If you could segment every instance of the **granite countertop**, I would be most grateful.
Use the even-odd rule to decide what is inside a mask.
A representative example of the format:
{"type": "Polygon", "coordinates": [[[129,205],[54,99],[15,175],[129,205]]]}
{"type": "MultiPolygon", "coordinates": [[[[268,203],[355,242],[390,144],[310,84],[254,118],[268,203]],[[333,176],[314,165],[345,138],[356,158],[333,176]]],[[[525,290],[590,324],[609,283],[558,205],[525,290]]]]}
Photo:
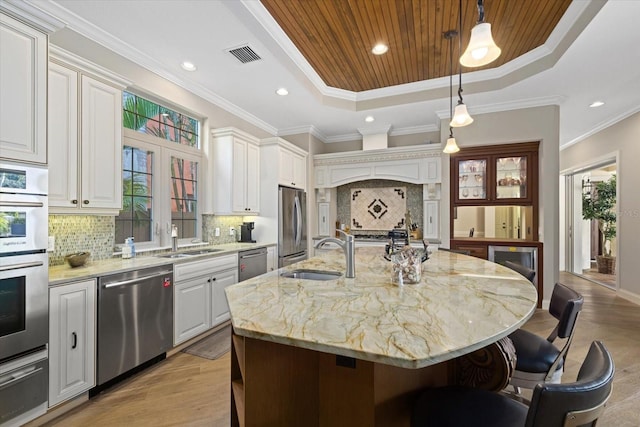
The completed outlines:
{"type": "Polygon", "coordinates": [[[180,248],[179,252],[184,252],[192,250],[218,249],[216,252],[208,253],[181,258],[165,258],[158,256],[163,254],[149,255],[139,255],[134,258],[124,259],[117,257],[105,260],[91,261],[81,267],[72,268],[66,264],[55,266],[49,268],[49,285],[52,286],[58,285],[73,281],[95,278],[109,274],[168,264],[175,264],[195,261],[211,257],[216,257],[236,253],[239,251],[262,247],[272,246],[275,244],[239,243],[231,243],[219,245],[201,245],[196,247],[184,248],[180,248]]]}
{"type": "Polygon", "coordinates": [[[345,261],[342,249],[326,251],[313,258],[231,286],[226,289],[234,331],[238,335],[406,368],[420,368],[448,360],[486,346],[516,330],[532,316],[536,308],[537,294],[535,287],[523,277],[508,268],[481,259],[443,251],[435,251],[424,264],[421,283],[413,285],[396,286],[391,282],[391,263],[383,259],[383,251],[375,247],[356,248],[356,278],[325,281],[315,281],[285,278],[279,273],[300,268],[340,271],[344,274],[345,261]]]}

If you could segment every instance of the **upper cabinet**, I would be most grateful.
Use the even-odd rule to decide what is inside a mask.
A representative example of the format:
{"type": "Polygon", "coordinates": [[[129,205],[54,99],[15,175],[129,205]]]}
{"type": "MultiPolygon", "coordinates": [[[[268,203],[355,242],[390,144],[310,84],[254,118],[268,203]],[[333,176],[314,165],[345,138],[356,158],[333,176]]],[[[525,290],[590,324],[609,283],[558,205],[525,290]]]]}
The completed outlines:
{"type": "Polygon", "coordinates": [[[260,210],[260,155],[259,140],[248,134],[233,128],[213,129],[208,155],[213,187],[213,214],[258,215],[260,210]]]}
{"type": "Polygon", "coordinates": [[[0,12],[0,50],[2,57],[0,64],[0,141],[0,158],[10,160],[42,164],[47,164],[47,112],[46,108],[47,86],[47,35],[0,12]]]}
{"type": "Polygon", "coordinates": [[[115,83],[89,74],[75,66],[52,61],[49,66],[49,94],[48,101],[50,118],[48,127],[50,159],[49,170],[49,199],[50,213],[78,213],[117,214],[121,208],[122,198],[122,88],[115,83]]]}
{"type": "Polygon", "coordinates": [[[279,184],[282,185],[306,190],[306,153],[302,154],[296,150],[280,145],[279,148],[279,184]]]}
{"type": "Polygon", "coordinates": [[[452,200],[454,204],[459,206],[470,205],[532,205],[537,200],[538,178],[538,142],[480,147],[465,149],[451,156],[451,176],[452,200]]]}

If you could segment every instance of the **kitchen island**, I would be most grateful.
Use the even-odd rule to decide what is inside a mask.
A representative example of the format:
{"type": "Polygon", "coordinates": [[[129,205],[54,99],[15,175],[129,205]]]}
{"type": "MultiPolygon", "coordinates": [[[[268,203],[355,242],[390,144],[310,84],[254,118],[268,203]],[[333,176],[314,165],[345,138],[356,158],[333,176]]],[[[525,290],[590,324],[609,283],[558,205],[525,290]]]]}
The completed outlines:
{"type": "Polygon", "coordinates": [[[342,250],[328,251],[308,260],[229,287],[226,291],[234,330],[232,362],[232,425],[283,425],[327,426],[350,425],[377,426],[408,425],[408,416],[413,396],[421,388],[452,383],[456,375],[454,362],[458,357],[493,344],[521,326],[534,312],[537,300],[536,288],[523,277],[504,267],[484,260],[436,250],[424,264],[421,283],[399,287],[391,283],[391,263],[386,261],[380,248],[357,248],[356,253],[356,278],[321,281],[302,280],[282,277],[280,273],[299,268],[344,272],[345,260],[342,250]]]}

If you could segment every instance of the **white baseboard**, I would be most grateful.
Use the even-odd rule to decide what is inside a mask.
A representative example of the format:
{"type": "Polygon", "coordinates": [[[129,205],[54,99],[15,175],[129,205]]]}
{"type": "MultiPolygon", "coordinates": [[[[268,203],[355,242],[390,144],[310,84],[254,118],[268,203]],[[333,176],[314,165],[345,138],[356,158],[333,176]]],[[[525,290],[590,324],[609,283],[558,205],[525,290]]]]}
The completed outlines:
{"type": "Polygon", "coordinates": [[[638,305],[640,305],[640,295],[633,293],[623,289],[619,289],[617,292],[617,295],[624,299],[628,300],[629,301],[638,305]]]}

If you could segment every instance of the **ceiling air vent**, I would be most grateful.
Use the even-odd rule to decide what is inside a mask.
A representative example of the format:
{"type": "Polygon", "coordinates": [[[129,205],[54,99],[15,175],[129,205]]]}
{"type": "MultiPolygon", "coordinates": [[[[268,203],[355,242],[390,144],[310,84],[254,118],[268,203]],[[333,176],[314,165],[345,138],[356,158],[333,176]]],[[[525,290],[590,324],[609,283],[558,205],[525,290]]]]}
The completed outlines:
{"type": "Polygon", "coordinates": [[[232,54],[237,59],[244,64],[262,59],[252,48],[247,45],[239,47],[228,50],[228,52],[232,54]]]}

